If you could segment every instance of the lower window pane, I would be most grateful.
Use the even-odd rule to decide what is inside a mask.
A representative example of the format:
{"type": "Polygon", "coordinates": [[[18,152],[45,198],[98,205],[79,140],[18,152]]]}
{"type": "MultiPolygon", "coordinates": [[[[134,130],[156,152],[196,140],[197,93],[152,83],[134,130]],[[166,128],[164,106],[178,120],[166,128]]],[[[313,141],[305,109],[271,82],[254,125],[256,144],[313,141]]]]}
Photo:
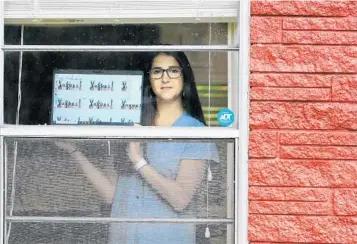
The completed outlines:
{"type": "MultiPolygon", "coordinates": [[[[6,174],[6,215],[16,217],[109,217],[135,219],[160,218],[178,219],[187,218],[233,218],[233,172],[233,160],[234,140],[156,140],[100,139],[12,138],[5,138],[6,174]],[[137,171],[134,166],[143,157],[148,164],[137,171]]],[[[205,238],[207,224],[193,223],[114,223],[107,224],[87,223],[18,223],[9,220],[7,224],[9,243],[20,243],[21,238],[28,237],[30,243],[107,243],[108,238],[115,243],[174,243],[176,237],[182,243],[194,243],[194,239],[202,243],[226,243],[227,223],[208,224],[211,238],[205,238]]]]}

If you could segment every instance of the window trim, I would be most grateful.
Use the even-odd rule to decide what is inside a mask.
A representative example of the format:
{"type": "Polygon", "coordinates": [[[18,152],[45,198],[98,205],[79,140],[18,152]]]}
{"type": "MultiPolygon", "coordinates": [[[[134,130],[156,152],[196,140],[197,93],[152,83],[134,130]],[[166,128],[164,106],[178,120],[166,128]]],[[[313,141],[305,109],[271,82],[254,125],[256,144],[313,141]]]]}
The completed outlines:
{"type": "Polygon", "coordinates": [[[242,243],[246,244],[249,243],[248,238],[248,216],[249,212],[248,205],[249,200],[248,195],[249,184],[248,179],[248,155],[249,133],[249,110],[250,98],[249,100],[250,51],[250,0],[240,0],[239,5],[239,9],[237,14],[238,32],[237,32],[240,48],[238,66],[239,74],[238,72],[239,116],[238,120],[239,126],[239,141],[235,144],[236,148],[235,163],[236,167],[235,174],[235,179],[237,179],[235,189],[235,204],[236,214],[235,218],[236,222],[235,226],[236,236],[235,243],[242,243]]]}

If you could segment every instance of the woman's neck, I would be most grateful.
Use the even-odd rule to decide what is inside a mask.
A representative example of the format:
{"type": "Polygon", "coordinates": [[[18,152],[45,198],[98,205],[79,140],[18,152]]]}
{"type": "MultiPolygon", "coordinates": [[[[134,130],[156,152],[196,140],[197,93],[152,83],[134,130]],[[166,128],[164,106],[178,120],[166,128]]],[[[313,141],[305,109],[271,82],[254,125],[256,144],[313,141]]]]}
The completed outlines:
{"type": "Polygon", "coordinates": [[[157,107],[157,113],[155,119],[155,124],[158,126],[170,126],[183,114],[184,110],[181,99],[171,103],[163,102],[159,102],[158,100],[157,107]]]}

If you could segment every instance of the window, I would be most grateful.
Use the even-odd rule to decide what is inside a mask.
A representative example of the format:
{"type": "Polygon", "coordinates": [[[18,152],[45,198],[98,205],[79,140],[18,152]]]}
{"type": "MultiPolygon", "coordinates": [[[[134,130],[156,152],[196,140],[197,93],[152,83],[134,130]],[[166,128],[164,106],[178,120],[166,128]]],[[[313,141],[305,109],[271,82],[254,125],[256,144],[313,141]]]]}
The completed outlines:
{"type": "MultiPolygon", "coordinates": [[[[169,3],[158,1],[68,1],[34,1],[14,0],[1,3],[0,31],[5,34],[1,42],[0,63],[5,63],[0,68],[0,81],[3,85],[1,140],[1,208],[0,243],[19,243],[27,239],[27,243],[106,243],[112,239],[126,237],[128,242],[141,241],[136,228],[147,229],[153,241],[164,240],[162,233],[172,231],[171,226],[176,226],[175,235],[181,240],[194,240],[198,243],[247,243],[247,215],[248,193],[247,170],[248,110],[249,3],[233,1],[192,1],[188,3],[173,1],[169,3]],[[148,56],[153,51],[177,51],[185,51],[194,72],[198,94],[208,128],[187,127],[75,126],[50,125],[53,99],[53,73],[55,69],[98,70],[143,70],[148,56]],[[140,143],[144,155],[150,160],[152,151],[162,159],[185,153],[192,159],[204,155],[205,165],[203,176],[191,200],[183,207],[177,203],[177,196],[167,196],[152,185],[157,183],[133,185],[132,179],[140,177],[130,163],[126,148],[133,142],[140,143]],[[86,173],[87,161],[110,177],[116,190],[123,186],[136,188],[141,194],[126,196],[127,192],[115,190],[114,199],[122,194],[126,200],[126,205],[114,206],[115,200],[106,198],[99,194],[94,183],[89,180],[86,173]],[[217,121],[217,114],[223,108],[231,108],[239,118],[228,128],[221,128],[217,121]],[[122,236],[113,237],[112,227],[122,236]],[[191,239],[186,239],[188,231],[191,239]]],[[[177,176],[177,165],[170,167],[163,163],[151,166],[162,175],[171,180],[177,176]]]]}

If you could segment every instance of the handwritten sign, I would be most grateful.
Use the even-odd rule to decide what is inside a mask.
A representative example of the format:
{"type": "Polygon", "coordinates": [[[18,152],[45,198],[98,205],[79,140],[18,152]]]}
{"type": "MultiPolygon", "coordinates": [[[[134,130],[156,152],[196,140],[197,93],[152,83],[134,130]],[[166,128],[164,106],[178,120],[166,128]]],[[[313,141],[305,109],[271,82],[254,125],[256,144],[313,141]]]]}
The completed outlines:
{"type": "Polygon", "coordinates": [[[54,74],[53,87],[52,120],[52,124],[98,124],[127,125],[141,122],[142,98],[142,87],[143,73],[140,71],[101,71],[79,70],[55,70],[54,74]]]}

